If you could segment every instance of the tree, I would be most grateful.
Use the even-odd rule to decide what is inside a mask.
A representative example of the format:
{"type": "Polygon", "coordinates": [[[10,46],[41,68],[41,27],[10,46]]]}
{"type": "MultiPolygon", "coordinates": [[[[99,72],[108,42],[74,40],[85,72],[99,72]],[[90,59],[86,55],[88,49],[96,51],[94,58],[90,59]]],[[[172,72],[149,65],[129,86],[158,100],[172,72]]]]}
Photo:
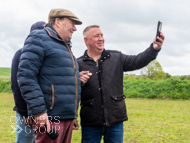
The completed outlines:
{"type": "Polygon", "coordinates": [[[147,66],[141,69],[141,75],[145,76],[151,79],[157,80],[158,79],[164,79],[166,78],[166,74],[163,70],[159,62],[155,60],[151,62],[147,65],[147,66]]]}

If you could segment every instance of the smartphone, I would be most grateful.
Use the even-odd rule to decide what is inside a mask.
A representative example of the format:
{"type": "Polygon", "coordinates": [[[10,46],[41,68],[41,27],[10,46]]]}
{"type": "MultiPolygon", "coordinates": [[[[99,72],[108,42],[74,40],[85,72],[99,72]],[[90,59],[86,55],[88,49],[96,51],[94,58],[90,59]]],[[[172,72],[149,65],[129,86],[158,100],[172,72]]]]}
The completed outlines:
{"type": "Polygon", "coordinates": [[[156,41],[159,42],[159,39],[158,41],[157,36],[161,37],[160,36],[159,30],[160,32],[162,27],[162,22],[158,21],[157,29],[156,34],[156,41]]]}

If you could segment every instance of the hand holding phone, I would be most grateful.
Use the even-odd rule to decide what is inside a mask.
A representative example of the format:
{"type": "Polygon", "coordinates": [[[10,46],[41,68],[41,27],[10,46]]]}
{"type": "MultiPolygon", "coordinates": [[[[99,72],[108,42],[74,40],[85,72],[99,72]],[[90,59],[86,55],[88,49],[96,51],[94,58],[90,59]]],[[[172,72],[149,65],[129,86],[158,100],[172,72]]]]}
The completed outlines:
{"type": "Polygon", "coordinates": [[[156,40],[158,43],[159,41],[157,38],[158,37],[160,37],[160,35],[159,31],[161,31],[162,25],[162,24],[159,20],[158,22],[156,35],[156,40]]]}

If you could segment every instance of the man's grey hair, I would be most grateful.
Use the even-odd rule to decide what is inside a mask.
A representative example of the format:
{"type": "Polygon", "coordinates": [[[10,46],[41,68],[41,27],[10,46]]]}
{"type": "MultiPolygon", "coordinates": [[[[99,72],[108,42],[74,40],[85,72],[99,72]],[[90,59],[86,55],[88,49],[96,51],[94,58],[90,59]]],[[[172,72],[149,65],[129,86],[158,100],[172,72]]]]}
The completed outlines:
{"type": "Polygon", "coordinates": [[[86,33],[86,32],[93,28],[100,28],[100,26],[98,25],[91,25],[89,26],[88,26],[84,29],[83,34],[84,37],[86,33]]]}
{"type": "MultiPolygon", "coordinates": [[[[56,18],[52,20],[51,20],[48,24],[52,26],[53,24],[54,26],[56,18]]],[[[65,17],[56,17],[59,18],[61,20],[65,19],[63,18],[65,17]]]]}

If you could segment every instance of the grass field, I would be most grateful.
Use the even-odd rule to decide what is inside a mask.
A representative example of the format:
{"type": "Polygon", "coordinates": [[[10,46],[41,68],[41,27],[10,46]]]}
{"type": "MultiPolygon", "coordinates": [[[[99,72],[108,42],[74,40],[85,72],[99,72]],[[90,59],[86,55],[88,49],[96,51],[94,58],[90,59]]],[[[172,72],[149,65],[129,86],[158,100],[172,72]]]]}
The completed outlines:
{"type": "Polygon", "coordinates": [[[0,76],[1,80],[2,78],[5,79],[10,79],[11,68],[0,68],[0,76]]]}
{"type": "MultiPolygon", "coordinates": [[[[141,143],[145,142],[150,143],[190,143],[190,100],[169,100],[147,99],[135,99],[127,98],[126,101],[128,111],[129,121],[124,122],[124,143],[141,143]]],[[[1,122],[0,131],[0,143],[15,143],[15,133],[10,133],[14,131],[11,126],[15,121],[15,113],[13,110],[14,102],[12,93],[0,93],[0,99],[1,97],[0,103],[1,107],[0,114],[0,124],[1,122]]],[[[73,132],[72,143],[80,143],[81,137],[81,133],[80,129],[73,132]]]]}

